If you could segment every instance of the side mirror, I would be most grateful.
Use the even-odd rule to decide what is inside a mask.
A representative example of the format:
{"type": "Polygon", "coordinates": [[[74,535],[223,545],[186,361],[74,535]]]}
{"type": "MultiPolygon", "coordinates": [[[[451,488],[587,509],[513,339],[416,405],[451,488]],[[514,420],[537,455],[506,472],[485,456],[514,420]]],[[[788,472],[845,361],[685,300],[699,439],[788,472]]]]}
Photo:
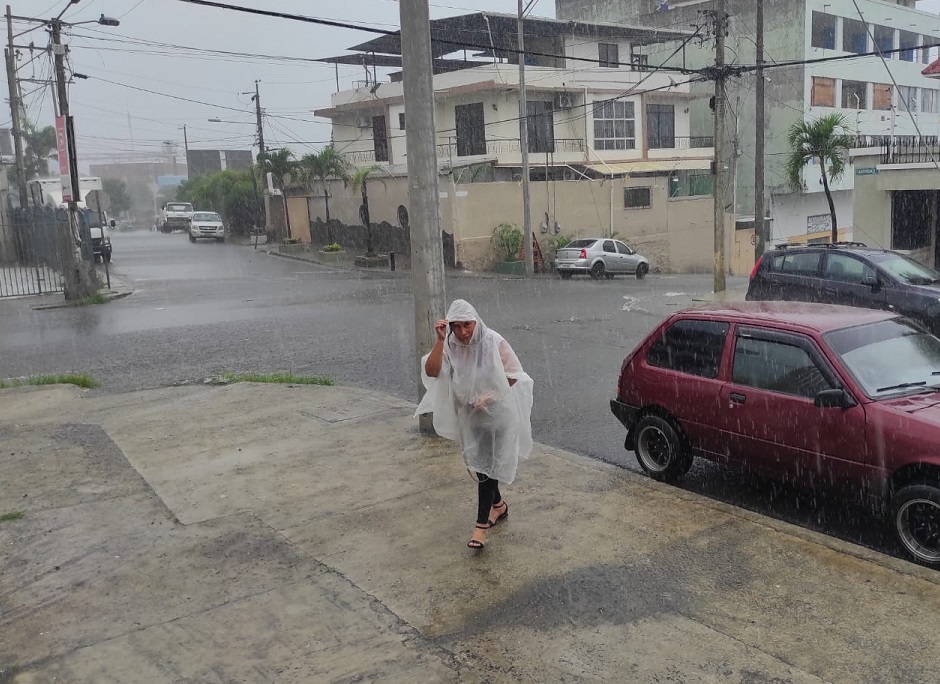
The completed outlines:
{"type": "Polygon", "coordinates": [[[111,221],[110,219],[110,227],[114,228],[116,225],[116,220],[112,219],[111,221]]]}
{"type": "Polygon", "coordinates": [[[866,276],[862,278],[861,283],[864,286],[870,287],[873,290],[877,290],[882,286],[878,278],[874,276],[866,276]]]}
{"type": "Polygon", "coordinates": [[[814,406],[821,408],[849,408],[855,405],[855,402],[849,394],[843,389],[830,389],[821,391],[817,394],[814,400],[814,406]]]}

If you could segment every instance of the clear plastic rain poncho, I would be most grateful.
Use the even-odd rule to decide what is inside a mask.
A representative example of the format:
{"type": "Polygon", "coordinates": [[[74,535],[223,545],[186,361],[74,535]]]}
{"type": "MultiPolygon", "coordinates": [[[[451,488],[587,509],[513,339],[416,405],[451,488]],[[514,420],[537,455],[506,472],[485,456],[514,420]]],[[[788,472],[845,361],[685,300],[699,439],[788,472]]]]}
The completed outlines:
{"type": "Polygon", "coordinates": [[[486,327],[474,307],[464,300],[455,300],[448,311],[446,321],[476,321],[476,326],[469,344],[463,344],[448,330],[444,343],[441,371],[436,379],[427,375],[425,368],[429,354],[421,360],[422,380],[427,391],[415,415],[432,412],[435,431],[441,436],[459,442],[467,469],[507,484],[514,481],[519,458],[527,458],[532,448],[531,411],[533,400],[533,380],[524,372],[516,354],[502,336],[486,327]],[[511,387],[508,379],[515,379],[511,387]]]}

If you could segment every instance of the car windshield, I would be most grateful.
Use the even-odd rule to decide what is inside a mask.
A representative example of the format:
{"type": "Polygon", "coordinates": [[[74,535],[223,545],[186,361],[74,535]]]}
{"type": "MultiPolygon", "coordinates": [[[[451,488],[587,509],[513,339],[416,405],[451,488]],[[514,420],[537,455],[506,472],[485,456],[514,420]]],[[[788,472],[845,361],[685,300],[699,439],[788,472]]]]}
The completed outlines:
{"type": "Polygon", "coordinates": [[[167,211],[183,212],[192,211],[192,204],[176,203],[178,204],[167,204],[167,211]]]}
{"type": "Polygon", "coordinates": [[[593,245],[598,240],[592,239],[579,239],[569,242],[564,248],[580,249],[587,248],[593,245]]]}
{"type": "Polygon", "coordinates": [[[880,398],[915,391],[933,390],[940,387],[940,340],[904,320],[894,319],[830,332],[824,336],[833,349],[841,358],[845,366],[869,397],[880,398]]]}
{"type": "Polygon", "coordinates": [[[922,285],[940,282],[940,273],[911,259],[899,254],[891,254],[877,262],[879,267],[893,277],[904,283],[916,285],[922,285]]]}
{"type": "Polygon", "coordinates": [[[198,212],[194,214],[193,220],[197,221],[216,222],[221,222],[221,218],[217,213],[211,212],[198,212]]]}

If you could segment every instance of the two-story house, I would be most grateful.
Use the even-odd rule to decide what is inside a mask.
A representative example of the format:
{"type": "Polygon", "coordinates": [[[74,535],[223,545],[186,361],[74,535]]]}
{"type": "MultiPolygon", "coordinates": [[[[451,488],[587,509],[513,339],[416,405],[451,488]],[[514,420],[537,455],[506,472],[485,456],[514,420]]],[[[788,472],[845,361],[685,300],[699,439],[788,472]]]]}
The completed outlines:
{"type": "MultiPolygon", "coordinates": [[[[651,69],[650,51],[661,51],[664,42],[689,42],[690,32],[529,17],[524,20],[528,135],[533,223],[537,234],[608,235],[616,233],[651,252],[661,269],[709,268],[711,263],[711,137],[690,134],[690,78],[679,71],[651,69]]],[[[489,257],[489,236],[499,223],[522,223],[518,47],[515,15],[475,13],[431,21],[438,159],[442,176],[441,209],[445,231],[453,233],[458,261],[469,267],[482,265],[489,257]]],[[[333,94],[330,107],[315,110],[315,115],[331,119],[333,144],[354,166],[380,165],[383,183],[369,192],[373,218],[394,223],[407,203],[407,167],[400,35],[395,33],[352,47],[353,54],[322,59],[328,63],[361,65],[367,78],[333,94]],[[378,69],[393,68],[387,81],[379,79],[378,69]]],[[[323,214],[315,198],[311,200],[311,217],[323,214]]],[[[354,221],[358,205],[347,207],[354,221]]]]}

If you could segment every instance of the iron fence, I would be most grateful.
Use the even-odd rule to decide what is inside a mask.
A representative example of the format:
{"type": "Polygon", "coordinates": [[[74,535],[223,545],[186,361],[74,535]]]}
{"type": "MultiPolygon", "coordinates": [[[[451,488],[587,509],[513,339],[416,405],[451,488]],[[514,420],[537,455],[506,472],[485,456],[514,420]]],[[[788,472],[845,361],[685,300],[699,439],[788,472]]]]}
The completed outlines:
{"type": "Polygon", "coordinates": [[[64,291],[64,282],[62,274],[61,237],[68,224],[66,211],[48,208],[31,208],[27,209],[13,209],[10,214],[16,262],[0,264],[0,297],[32,295],[64,291]]]}
{"type": "Polygon", "coordinates": [[[903,136],[883,139],[881,144],[882,150],[882,164],[933,163],[940,159],[940,140],[934,136],[903,136]]]}

